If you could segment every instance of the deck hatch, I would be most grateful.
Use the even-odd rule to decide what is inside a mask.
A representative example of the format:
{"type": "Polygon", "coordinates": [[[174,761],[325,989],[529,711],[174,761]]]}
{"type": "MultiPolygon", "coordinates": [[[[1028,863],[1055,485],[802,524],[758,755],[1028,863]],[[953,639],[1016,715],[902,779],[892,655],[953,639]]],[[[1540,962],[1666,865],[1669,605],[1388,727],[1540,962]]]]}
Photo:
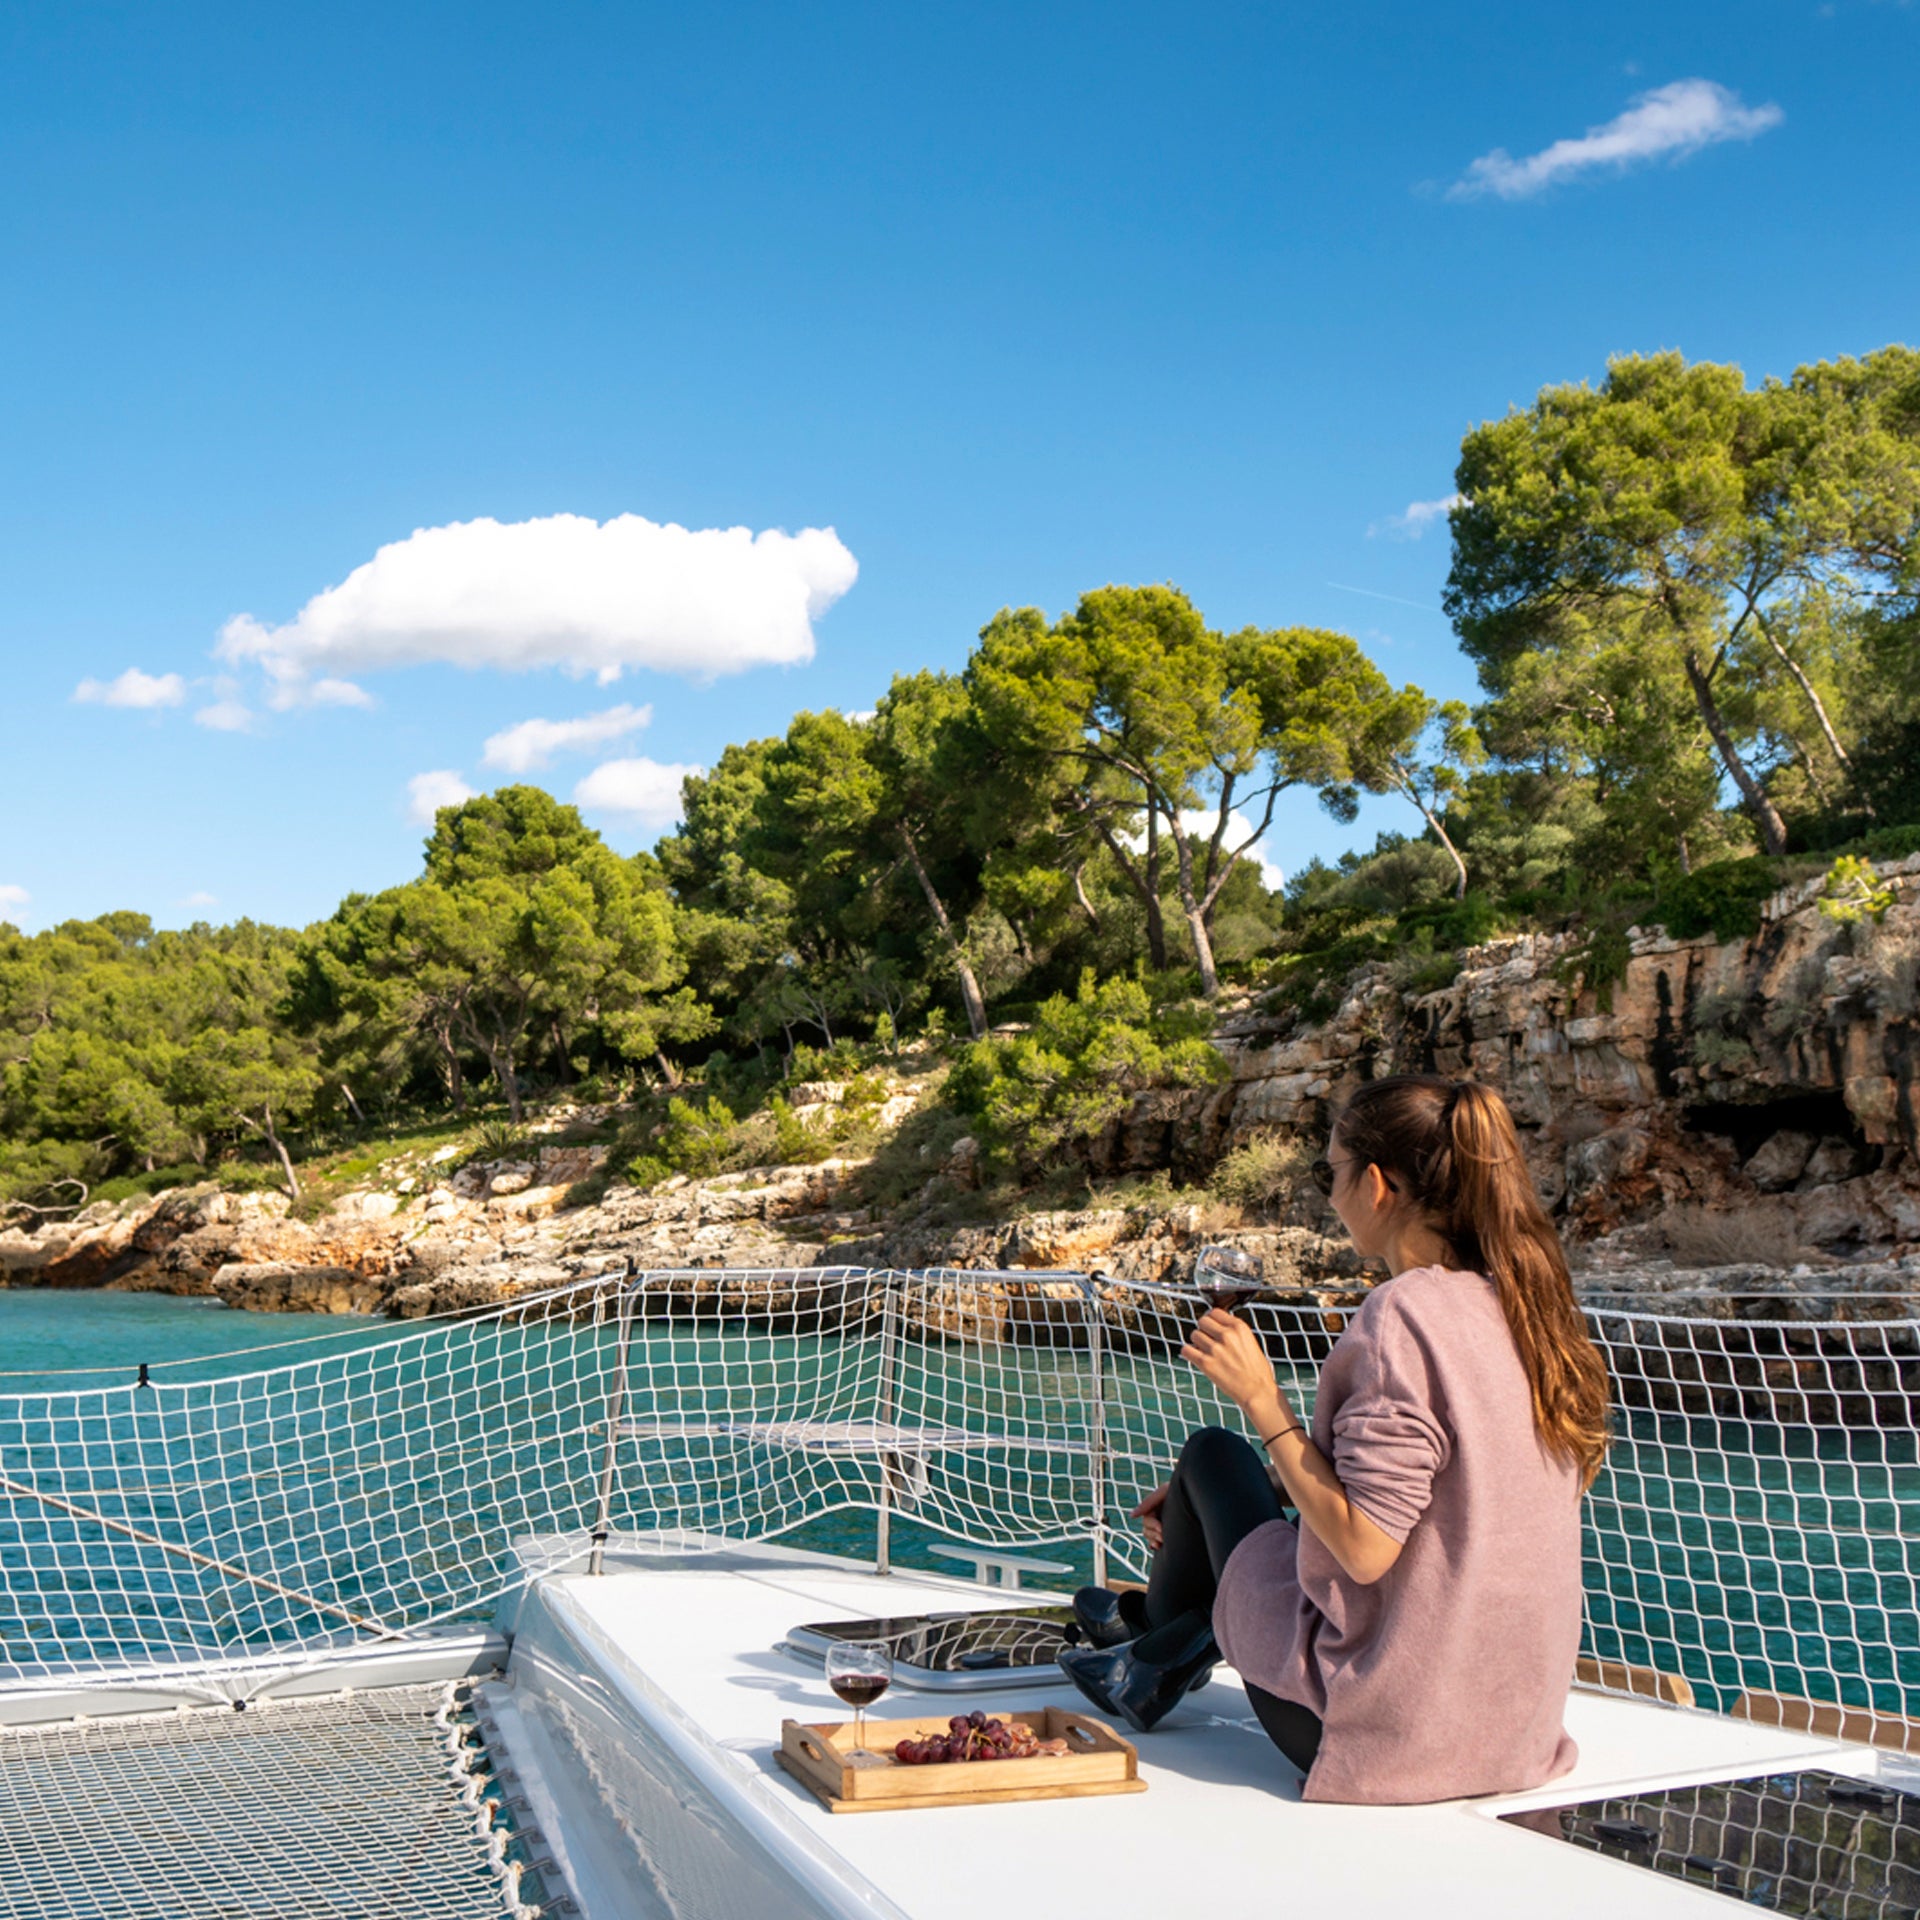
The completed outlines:
{"type": "Polygon", "coordinates": [[[818,1661],[833,1643],[854,1640],[886,1640],[893,1648],[898,1682],[927,1690],[1005,1689],[1009,1685],[1059,1685],[1058,1654],[1077,1639],[1069,1607],[1036,1605],[883,1618],[809,1623],[789,1630],[783,1645],[798,1658],[818,1661]]]}
{"type": "Polygon", "coordinates": [[[1501,1815],[1507,1821],[1771,1912],[1820,1920],[1843,1915],[1849,1920],[1909,1920],[1920,1911],[1920,1796],[1876,1780],[1808,1770],[1743,1778],[1501,1815]]]}

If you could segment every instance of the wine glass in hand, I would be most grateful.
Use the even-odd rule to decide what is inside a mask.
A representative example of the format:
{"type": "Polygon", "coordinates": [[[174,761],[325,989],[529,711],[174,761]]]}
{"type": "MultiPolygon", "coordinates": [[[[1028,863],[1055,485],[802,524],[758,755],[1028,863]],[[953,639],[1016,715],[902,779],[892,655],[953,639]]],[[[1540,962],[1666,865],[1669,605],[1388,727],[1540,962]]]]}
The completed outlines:
{"type": "Polygon", "coordinates": [[[1240,1248],[1216,1245],[1202,1248],[1195,1260],[1194,1284],[1208,1305],[1230,1313],[1260,1292],[1264,1283],[1264,1262],[1259,1255],[1240,1248]]]}
{"type": "Polygon", "coordinates": [[[847,1642],[834,1645],[825,1656],[825,1670],[828,1683],[835,1695],[854,1710],[854,1751],[863,1747],[864,1710],[887,1690],[893,1675],[893,1656],[890,1646],[882,1642],[847,1642]]]}

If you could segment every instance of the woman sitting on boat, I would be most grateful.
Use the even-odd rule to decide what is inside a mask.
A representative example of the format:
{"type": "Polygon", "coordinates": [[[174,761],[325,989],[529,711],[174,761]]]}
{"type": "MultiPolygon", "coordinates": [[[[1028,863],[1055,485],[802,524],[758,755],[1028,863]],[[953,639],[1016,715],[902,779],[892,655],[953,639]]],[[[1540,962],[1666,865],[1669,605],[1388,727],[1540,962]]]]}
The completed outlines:
{"type": "Polygon", "coordinates": [[[1219,1427],[1193,1433],[1170,1480],[1136,1508],[1155,1553],[1145,1593],[1084,1589],[1075,1606],[1093,1644],[1069,1650],[1060,1663],[1091,1700],[1146,1732],[1223,1656],[1239,1673],[1263,1728],[1305,1776],[1306,1799],[1403,1804],[1533,1787],[1566,1772],[1577,1753],[1562,1724],[1581,1628],[1580,1502],[1609,1444],[1605,1370],[1575,1302],[1563,1250],[1531,1184],[1509,1108],[1497,1093],[1474,1083],[1407,1075],[1365,1085],[1342,1110],[1314,1175],[1360,1251],[1389,1267],[1324,1362],[1311,1430],[1302,1425],[1253,1329],[1217,1307],[1197,1324],[1184,1355],[1239,1406],[1262,1451],[1219,1427]]]}

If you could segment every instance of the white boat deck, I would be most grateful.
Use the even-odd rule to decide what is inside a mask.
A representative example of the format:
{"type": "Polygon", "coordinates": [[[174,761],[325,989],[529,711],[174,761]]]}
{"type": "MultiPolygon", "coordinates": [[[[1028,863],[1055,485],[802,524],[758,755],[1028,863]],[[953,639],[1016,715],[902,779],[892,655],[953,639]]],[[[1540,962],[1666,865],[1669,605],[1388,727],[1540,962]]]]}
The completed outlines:
{"type": "MultiPolygon", "coordinates": [[[[1260,1732],[1237,1682],[1224,1671],[1139,1744],[1145,1795],[848,1816],[833,1816],[773,1762],[782,1719],[843,1720],[820,1672],[775,1649],[784,1632],[805,1622],[1018,1602],[968,1582],[915,1573],[886,1576],[783,1549],[734,1549],[611,1563],[604,1577],[549,1576],[528,1603],[509,1687],[498,1690],[505,1741],[591,1920],[682,1910],[690,1875],[710,1895],[719,1869],[667,1829],[687,1813],[728,1867],[740,1913],[906,1914],[913,1920],[969,1920],[1010,1909],[1051,1919],[1193,1912],[1202,1889],[1207,1911],[1355,1917],[1437,1911],[1526,1920],[1729,1914],[1726,1898],[1495,1820],[1498,1812],[1816,1764],[1874,1776],[1875,1751],[1712,1716],[1576,1691],[1568,1720],[1583,1755],[1575,1773],[1535,1793],[1406,1809],[1304,1804],[1297,1775],[1260,1732]],[[582,1796],[599,1798],[601,1832],[581,1819],[582,1796]],[[788,1871],[795,1881],[784,1898],[773,1886],[788,1871]]],[[[1067,1686],[958,1696],[893,1689],[877,1717],[985,1706],[1084,1705],[1067,1686]]]]}

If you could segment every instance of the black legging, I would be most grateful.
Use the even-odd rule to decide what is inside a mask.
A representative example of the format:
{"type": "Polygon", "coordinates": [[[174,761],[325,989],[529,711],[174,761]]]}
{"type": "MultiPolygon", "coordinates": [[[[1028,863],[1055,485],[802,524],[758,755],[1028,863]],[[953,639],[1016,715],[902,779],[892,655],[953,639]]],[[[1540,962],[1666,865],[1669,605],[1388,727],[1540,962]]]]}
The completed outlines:
{"type": "MultiPolygon", "coordinates": [[[[1197,1429],[1185,1443],[1159,1514],[1163,1536],[1150,1570],[1144,1610],[1150,1630],[1170,1626],[1188,1613],[1210,1615],[1222,1572],[1234,1548],[1258,1526],[1286,1516],[1278,1494],[1258,1453],[1244,1438],[1219,1427],[1197,1429]]],[[[1303,1774],[1311,1768],[1320,1744],[1323,1722],[1311,1710],[1247,1683],[1246,1694],[1270,1739],[1303,1774]]]]}

